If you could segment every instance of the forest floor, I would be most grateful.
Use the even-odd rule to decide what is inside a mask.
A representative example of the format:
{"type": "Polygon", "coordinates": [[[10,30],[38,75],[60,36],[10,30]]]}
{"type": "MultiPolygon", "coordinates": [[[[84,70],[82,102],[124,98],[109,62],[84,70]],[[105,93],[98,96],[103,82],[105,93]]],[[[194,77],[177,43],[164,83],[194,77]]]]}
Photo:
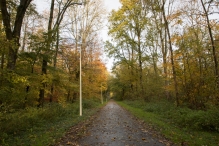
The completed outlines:
{"type": "Polygon", "coordinates": [[[84,146],[119,146],[140,146],[144,145],[151,146],[157,146],[172,145],[172,143],[158,134],[157,132],[152,129],[148,127],[144,123],[133,116],[127,111],[121,107],[114,101],[110,101],[107,105],[102,108],[98,113],[86,121],[77,125],[73,127],[67,132],[65,136],[58,140],[55,146],[75,145],[84,146]]]}

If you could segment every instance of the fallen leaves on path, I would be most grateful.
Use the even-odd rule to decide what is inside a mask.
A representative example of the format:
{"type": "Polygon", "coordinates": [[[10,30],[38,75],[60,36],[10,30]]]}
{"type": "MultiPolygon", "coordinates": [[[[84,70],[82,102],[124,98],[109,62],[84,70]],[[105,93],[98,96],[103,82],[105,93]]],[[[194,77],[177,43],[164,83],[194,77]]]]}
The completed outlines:
{"type": "Polygon", "coordinates": [[[115,102],[111,101],[94,116],[86,121],[71,128],[66,134],[55,146],[62,146],[66,145],[79,146],[77,145],[84,146],[106,146],[111,145],[120,146],[143,146],[146,142],[148,146],[164,146],[170,144],[166,139],[159,135],[153,130],[145,126],[144,122],[139,120],[132,116],[129,112],[125,110],[117,104],[115,102]]]}

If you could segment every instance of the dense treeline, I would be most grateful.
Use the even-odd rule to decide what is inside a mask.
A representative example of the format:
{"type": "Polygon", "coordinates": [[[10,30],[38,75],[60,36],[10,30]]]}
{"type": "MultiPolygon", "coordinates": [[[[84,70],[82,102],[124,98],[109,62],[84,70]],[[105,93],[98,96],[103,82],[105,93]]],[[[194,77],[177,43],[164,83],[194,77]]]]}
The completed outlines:
{"type": "Polygon", "coordinates": [[[176,106],[185,106],[194,109],[207,109],[211,107],[218,107],[219,101],[218,54],[219,53],[218,30],[219,25],[217,20],[218,16],[218,1],[209,0],[191,0],[187,1],[175,0],[121,0],[122,7],[116,11],[112,11],[109,17],[109,33],[113,40],[106,42],[106,50],[110,56],[114,57],[116,61],[113,71],[114,75],[110,81],[110,85],[115,97],[122,99],[144,99],[145,101],[166,99],[174,102],[176,106]]]}
{"type": "Polygon", "coordinates": [[[33,1],[29,0],[1,0],[0,5],[1,10],[0,23],[0,63],[1,67],[0,72],[0,116],[19,109],[24,109],[28,107],[43,107],[44,103],[49,102],[58,102],[60,103],[73,102],[79,98],[79,76],[80,72],[79,67],[80,50],[82,59],[82,74],[83,98],[100,99],[101,87],[102,84],[102,90],[106,91],[106,85],[107,71],[105,66],[101,59],[103,45],[97,32],[101,29],[105,11],[100,0],[92,0],[85,3],[70,0],[60,1],[51,0],[48,4],[49,9],[40,14],[33,1]]]}

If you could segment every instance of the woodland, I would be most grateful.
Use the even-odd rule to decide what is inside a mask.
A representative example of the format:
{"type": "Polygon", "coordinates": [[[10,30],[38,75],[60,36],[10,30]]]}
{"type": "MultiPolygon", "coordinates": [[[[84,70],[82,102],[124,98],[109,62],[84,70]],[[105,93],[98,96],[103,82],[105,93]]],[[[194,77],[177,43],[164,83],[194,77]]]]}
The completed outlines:
{"type": "MultiPolygon", "coordinates": [[[[49,9],[40,14],[35,3],[31,0],[0,0],[0,21],[0,140],[3,145],[7,140],[11,142],[10,135],[16,136],[25,131],[34,131],[36,125],[40,126],[57,121],[63,116],[75,119],[79,112],[79,85],[80,74],[82,74],[83,107],[88,110],[99,106],[103,93],[104,99],[109,98],[122,101],[128,105],[168,118],[178,126],[218,133],[219,129],[219,69],[218,64],[219,56],[219,25],[218,21],[219,15],[219,1],[213,0],[120,0],[121,6],[118,10],[112,10],[108,16],[102,0],[91,0],[82,2],[78,0],[48,0],[49,9]],[[102,57],[104,53],[115,60],[111,72],[108,71],[102,57]],[[100,31],[104,26],[107,17],[109,40],[103,43],[100,31]],[[80,72],[80,62],[82,71],[80,72]]],[[[18,138],[15,142],[23,144],[18,138]]],[[[32,133],[31,137],[37,138],[32,133]]]]}
{"type": "Polygon", "coordinates": [[[122,5],[120,9],[112,11],[108,18],[109,22],[109,34],[112,38],[105,43],[106,50],[109,56],[114,58],[115,62],[112,73],[108,80],[108,85],[115,99],[125,101],[129,101],[128,104],[136,108],[142,109],[145,111],[157,114],[183,128],[216,131],[218,132],[219,122],[219,86],[218,57],[219,53],[218,14],[219,2],[212,0],[140,0],[120,0],[122,5]]]}
{"type": "Polygon", "coordinates": [[[42,107],[45,102],[73,102],[78,98],[79,80],[79,58],[81,50],[83,77],[84,97],[91,98],[99,97],[101,83],[105,88],[107,73],[106,68],[100,57],[102,53],[102,43],[98,34],[104,14],[104,9],[98,8],[101,3],[90,2],[85,5],[81,3],[77,3],[70,0],[66,1],[51,1],[51,10],[45,12],[41,15],[36,11],[36,6],[31,0],[11,1],[6,1],[2,0],[1,5],[1,90],[0,95],[1,107],[6,110],[13,109],[20,109],[32,106],[42,107]]]}
{"type": "Polygon", "coordinates": [[[176,106],[180,106],[186,104],[189,108],[196,109],[202,109],[207,108],[207,105],[217,106],[219,101],[218,94],[219,81],[218,80],[218,31],[217,33],[218,24],[217,15],[213,18],[210,16],[218,13],[218,2],[198,0],[184,1],[177,0],[161,1],[143,1],[142,3],[136,4],[139,1],[122,1],[122,7],[117,11],[113,11],[109,19],[109,34],[113,37],[112,41],[108,41],[106,44],[109,55],[115,57],[116,61],[113,71],[115,75],[115,81],[120,86],[118,94],[118,98],[142,98],[147,101],[154,97],[159,98],[165,98],[169,100],[173,100],[176,106]]]}
{"type": "Polygon", "coordinates": [[[83,92],[84,108],[97,105],[97,103],[101,103],[100,99],[101,90],[104,94],[108,85],[106,85],[108,73],[104,63],[101,58],[103,51],[103,42],[99,36],[99,32],[103,26],[103,20],[106,14],[105,10],[101,1],[94,0],[86,2],[67,0],[51,0],[48,4],[48,9],[39,14],[36,4],[31,0],[0,0],[0,6],[1,10],[0,21],[0,85],[0,141],[3,141],[9,137],[8,135],[13,134],[33,128],[33,123],[46,123],[50,120],[61,115],[72,111],[75,115],[79,115],[78,109],[79,89],[79,84],[80,72],[79,65],[81,64],[81,71],[83,92]]]}

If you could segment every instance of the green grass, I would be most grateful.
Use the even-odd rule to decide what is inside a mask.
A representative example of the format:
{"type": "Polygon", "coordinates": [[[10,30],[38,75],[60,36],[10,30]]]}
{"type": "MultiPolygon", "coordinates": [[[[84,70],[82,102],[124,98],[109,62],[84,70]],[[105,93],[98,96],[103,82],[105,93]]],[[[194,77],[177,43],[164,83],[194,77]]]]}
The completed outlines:
{"type": "MultiPolygon", "coordinates": [[[[182,108],[177,108],[172,105],[169,104],[171,103],[164,102],[150,103],[146,103],[142,101],[126,101],[122,102],[118,102],[118,104],[122,106],[129,111],[134,115],[140,119],[145,121],[148,125],[154,129],[159,133],[163,135],[171,141],[178,145],[179,145],[183,142],[185,142],[189,145],[196,146],[200,146],[204,145],[209,146],[218,146],[219,144],[219,135],[218,131],[212,131],[208,130],[200,129],[195,126],[189,124],[192,124],[192,121],[185,121],[188,119],[193,115],[198,115],[194,113],[197,113],[201,111],[194,111],[182,108]],[[188,124],[184,123],[186,122],[191,122],[188,124]],[[182,116],[183,113],[186,116],[182,116]],[[182,117],[186,117],[187,118],[182,118],[182,117]]],[[[197,116],[193,116],[197,118],[199,117],[197,116]]],[[[205,119],[208,116],[206,115],[205,119]]],[[[202,112],[201,115],[203,115],[202,112]]],[[[196,121],[193,122],[196,123],[196,121]]]]}
{"type": "Polygon", "coordinates": [[[95,114],[98,109],[103,106],[98,101],[88,100],[83,100],[83,116],[79,116],[79,106],[78,102],[71,104],[67,104],[64,106],[57,104],[47,105],[43,108],[31,108],[24,110],[18,111],[14,113],[0,114],[0,145],[5,146],[11,146],[11,145],[15,146],[28,145],[35,146],[48,145],[53,144],[56,140],[63,136],[68,129],[78,123],[83,121],[88,118],[92,115],[95,114]]]}

